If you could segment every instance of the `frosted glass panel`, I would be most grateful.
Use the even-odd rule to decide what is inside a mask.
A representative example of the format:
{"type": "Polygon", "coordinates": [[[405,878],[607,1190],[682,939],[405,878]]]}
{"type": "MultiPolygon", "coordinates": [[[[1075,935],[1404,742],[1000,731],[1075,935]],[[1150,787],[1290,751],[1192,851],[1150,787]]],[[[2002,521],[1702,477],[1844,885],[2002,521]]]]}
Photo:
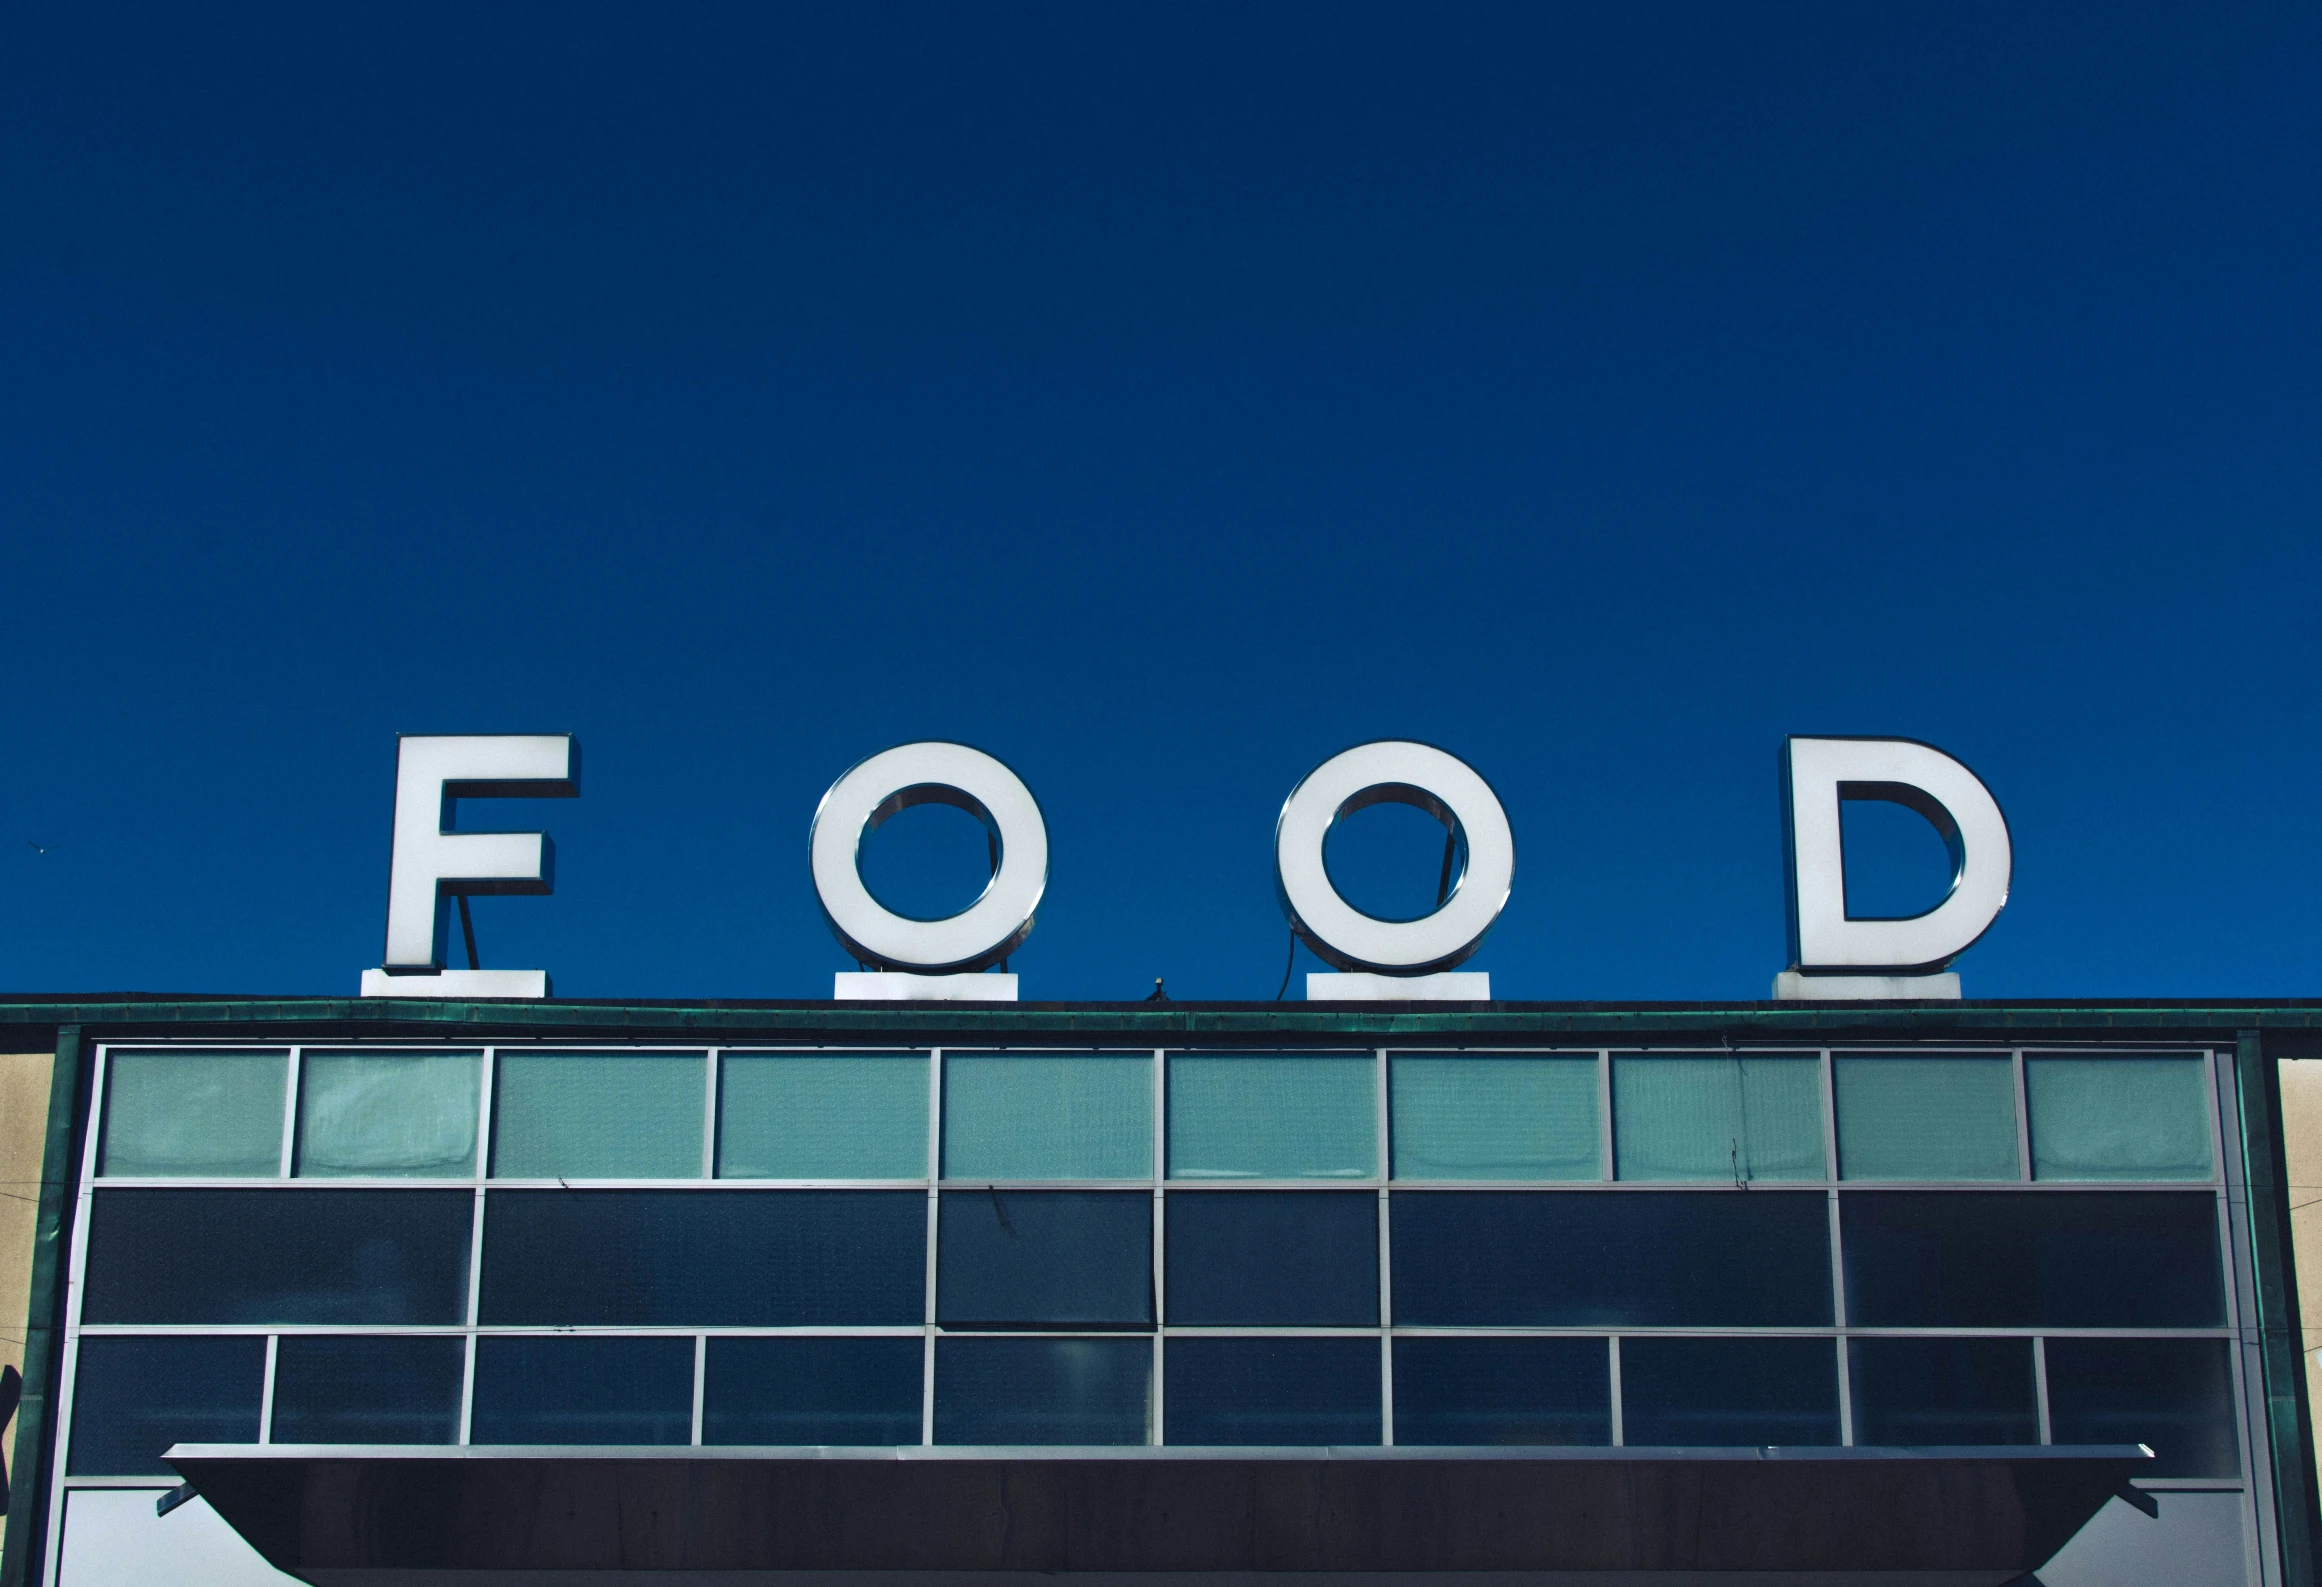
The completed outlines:
{"type": "Polygon", "coordinates": [[[1718,1056],[1714,1057],[1616,1057],[1613,1062],[1616,1175],[1624,1180],[1759,1182],[1822,1179],[1825,1171],[1818,1057],[1805,1055],[1718,1056]]]}
{"type": "Polygon", "coordinates": [[[481,1053],[308,1053],[302,1054],[295,1172],[302,1176],[467,1177],[475,1173],[480,1093],[481,1053]]]}
{"type": "Polygon", "coordinates": [[[720,1062],[718,1172],[721,1177],[776,1178],[925,1178],[927,1171],[928,1056],[924,1054],[812,1054],[726,1053],[720,1062]]]}
{"type": "Polygon", "coordinates": [[[107,1107],[98,1172],[109,1175],[275,1177],[280,1171],[287,1051],[227,1053],[111,1053],[107,1061],[107,1107]]]}
{"type": "Polygon", "coordinates": [[[1411,1055],[1389,1060],[1393,1173],[1396,1177],[1450,1180],[1594,1180],[1600,1173],[1598,1062],[1594,1057],[1494,1057],[1411,1055]]]}
{"type": "Polygon", "coordinates": [[[2025,1061],[2034,1177],[2045,1180],[2207,1180],[2212,1174],[2206,1064],[2200,1056],[2190,1055],[2116,1058],[2031,1057],[2025,1061]]]}
{"type": "Polygon", "coordinates": [[[700,1178],[703,1171],[706,1054],[601,1052],[501,1053],[496,1056],[493,1174],[499,1177],[618,1178],[700,1178]]]}
{"type": "Polygon", "coordinates": [[[1183,1178],[1365,1178],[1377,1171],[1375,1061],[1370,1054],[1174,1054],[1168,1071],[1169,1174],[1183,1178]]]}
{"type": "Polygon", "coordinates": [[[2017,1180],[2019,1175],[2013,1063],[2011,1057],[1880,1057],[1837,1058],[1834,1079],[1841,1174],[1845,1178],[1914,1181],[2017,1180]]]}
{"type": "Polygon", "coordinates": [[[1150,1179],[1152,1168],[1152,1058],[1145,1054],[1095,1055],[965,1054],[946,1058],[943,1174],[949,1178],[1034,1180],[1127,1178],[1150,1179]]]}

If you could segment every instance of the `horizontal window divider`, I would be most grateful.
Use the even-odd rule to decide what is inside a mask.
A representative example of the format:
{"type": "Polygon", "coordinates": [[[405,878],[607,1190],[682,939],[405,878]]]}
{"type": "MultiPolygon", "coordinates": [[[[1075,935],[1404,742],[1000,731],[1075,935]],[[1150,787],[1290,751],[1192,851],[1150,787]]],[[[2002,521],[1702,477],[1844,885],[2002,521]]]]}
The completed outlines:
{"type": "Polygon", "coordinates": [[[1151,1178],[1081,1179],[1034,1180],[1030,1179],[946,1179],[933,1182],[943,1191],[973,1192],[996,1191],[1002,1192],[1066,1190],[1096,1190],[1148,1192],[1157,1187],[1151,1178]]]}
{"type": "Polygon", "coordinates": [[[1172,1325],[1161,1327],[1160,1332],[1166,1337],[1258,1337],[1373,1338],[1390,1331],[1378,1325],[1329,1326],[1325,1325],[1267,1326],[1263,1325],[1172,1325]]]}
{"type": "Polygon", "coordinates": [[[1392,1182],[1375,1175],[1370,1177],[1242,1178],[1227,1176],[1173,1176],[1160,1181],[1166,1189],[1193,1191],[1216,1190],[1282,1190],[1377,1189],[1392,1182]]]}
{"type": "Polygon", "coordinates": [[[67,1475],[62,1479],[66,1488],[86,1489],[133,1490],[143,1489],[158,1493],[169,1490],[172,1485],[164,1475],[132,1476],[67,1475]]]}

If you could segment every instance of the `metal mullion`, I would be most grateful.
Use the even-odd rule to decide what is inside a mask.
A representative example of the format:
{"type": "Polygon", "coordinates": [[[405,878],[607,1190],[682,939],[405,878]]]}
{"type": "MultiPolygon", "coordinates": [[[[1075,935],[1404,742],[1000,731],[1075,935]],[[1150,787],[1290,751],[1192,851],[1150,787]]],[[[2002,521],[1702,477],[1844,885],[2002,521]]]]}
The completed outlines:
{"type": "Polygon", "coordinates": [[[279,1155],[278,1180],[292,1177],[295,1163],[296,1124],[302,1065],[302,1047],[294,1045],[289,1049],[286,1071],[286,1084],[279,1155]]]}
{"type": "Polygon", "coordinates": [[[275,1401],[279,1335],[267,1334],[263,1361],[258,1443],[272,1444],[271,1427],[275,1401]]]}
{"type": "Polygon", "coordinates": [[[2033,1360],[2035,1376],[2035,1394],[2039,1443],[2045,1446],[2053,1443],[2048,1374],[2044,1337],[2034,1336],[2032,1340],[2033,1360]]]}
{"type": "Polygon", "coordinates": [[[2011,1051],[2016,1117],[2016,1129],[2019,1160],[2019,1183],[2031,1183],[2034,1178],[2029,1128],[2027,1069],[2025,1053],[2020,1047],[2011,1051]]]}
{"type": "Polygon", "coordinates": [[[1377,1303],[1381,1399],[1381,1436],[1383,1447],[1394,1445],[1394,1411],[1391,1213],[1392,1150],[1389,1057],[1387,1048],[1376,1049],[1375,1094],[1377,1164],[1379,1176],[1376,1210],[1377,1250],[1377,1303]]]}
{"type": "Polygon", "coordinates": [[[703,1443],[707,1337],[698,1333],[694,1335],[694,1358],[692,1390],[690,1444],[698,1448],[703,1443]]]}
{"type": "Polygon", "coordinates": [[[942,1133],[944,1100],[943,1081],[944,1051],[939,1047],[929,1049],[929,1082],[925,1248],[923,1269],[922,1446],[932,1446],[935,1398],[936,1324],[942,1133]]]}
{"type": "Polygon", "coordinates": [[[1598,1088],[1600,1163],[1598,1181],[1608,1183],[1615,1179],[1616,1167],[1612,1082],[1612,1055],[1609,1049],[1600,1049],[1597,1054],[1599,1065],[1598,1088]]]}
{"type": "Polygon", "coordinates": [[[59,1360],[57,1401],[52,1415],[50,1493],[45,1533],[43,1587],[55,1587],[60,1567],[70,1435],[76,1380],[87,1244],[108,1076],[108,1047],[102,1043],[96,1047],[84,1133],[63,1305],[63,1337],[59,1360]]]}
{"type": "MultiPolygon", "coordinates": [[[[2217,1128],[2211,1142],[2218,1162],[2218,1224],[2228,1267],[2227,1302],[2233,1341],[2229,1354],[2246,1486],[2243,1513],[2244,1544],[2268,1587],[2279,1583],[2282,1523],[2280,1497],[2272,1479],[2271,1412],[2264,1386],[2262,1326],[2251,1321],[2259,1317],[2252,1222],[2250,1174],[2241,1128],[2227,1129],[2226,1119],[2247,1117],[2238,1052],[2230,1067],[2215,1048],[2209,1050],[2210,1090],[2217,1128]],[[2230,1075],[2232,1108],[2226,1103],[2230,1075]]],[[[2298,1371],[2309,1369],[2300,1341],[2298,1371]]]]}
{"type": "Polygon", "coordinates": [[[1851,1350],[1844,1333],[1849,1321],[1846,1303],[1842,1216],[1839,1189],[1840,1164],[1835,1101],[1835,1055],[1826,1047],[1819,1051],[1818,1073],[1825,1163],[1827,1228],[1833,1326],[1840,1331],[1834,1342],[1841,1447],[1856,1443],[1851,1390],[1851,1350]]]}
{"type": "Polygon", "coordinates": [[[1166,1363],[1163,1336],[1167,1321],[1166,1306],[1166,1200],[1166,1048],[1153,1050],[1151,1153],[1152,1197],[1152,1269],[1154,1328],[1148,1439],[1155,1446],[1165,1445],[1166,1363]]]}
{"type": "Polygon", "coordinates": [[[721,1048],[713,1046],[707,1050],[706,1061],[701,1178],[706,1181],[716,1178],[716,1151],[718,1136],[718,1113],[722,1073],[721,1048]]]}
{"type": "Polygon", "coordinates": [[[1613,1448],[1625,1445],[1622,1382],[1621,1340],[1618,1334],[1607,1336],[1609,1378],[1610,1440],[1613,1448]]]}

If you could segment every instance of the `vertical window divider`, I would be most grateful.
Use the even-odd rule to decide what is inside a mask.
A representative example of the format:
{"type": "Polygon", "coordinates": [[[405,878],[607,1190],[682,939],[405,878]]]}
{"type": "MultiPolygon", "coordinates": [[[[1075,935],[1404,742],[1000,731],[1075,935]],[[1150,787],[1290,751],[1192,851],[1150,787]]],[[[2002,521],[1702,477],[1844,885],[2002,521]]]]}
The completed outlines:
{"type": "Polygon", "coordinates": [[[704,1393],[706,1377],[706,1357],[707,1335],[697,1333],[693,1338],[694,1352],[692,1390],[690,1444],[698,1448],[704,1441],[704,1393]]]}
{"type": "Polygon", "coordinates": [[[2015,1093],[2017,1142],[2019,1158],[2019,1182],[2028,1183],[2034,1178],[2029,1133],[2028,1082],[2025,1053],[2018,1047],[2011,1052],[2013,1080],[2015,1093]]]}
{"type": "Polygon", "coordinates": [[[1616,1334],[1607,1337],[1609,1381],[1610,1439],[1612,1447],[1622,1447],[1625,1443],[1623,1404],[1621,1338],[1616,1334]]]}
{"type": "Polygon", "coordinates": [[[1601,1183],[1616,1179],[1616,1167],[1611,1066],[1612,1056],[1609,1049],[1600,1049],[1597,1055],[1599,1066],[1598,1085],[1600,1169],[1598,1177],[1601,1183]]]}
{"type": "Polygon", "coordinates": [[[471,1165],[474,1201],[471,1228],[471,1246],[464,1323],[465,1342],[457,1440],[462,1447],[470,1442],[476,1360],[479,1351],[477,1330],[480,1313],[480,1288],[486,1202],[486,1184],[491,1162],[496,1074],[496,1048],[487,1046],[481,1055],[476,1156],[471,1165]]]}
{"type": "Polygon", "coordinates": [[[1390,1188],[1392,1165],[1389,1053],[1384,1046],[1375,1050],[1376,1063],[1375,1080],[1376,1135],[1375,1148],[1378,1296],[1381,1407],[1380,1432],[1382,1446],[1394,1446],[1394,1415],[1391,1207],[1390,1188]]]}
{"type": "Polygon", "coordinates": [[[2044,1447],[2053,1443],[2048,1378],[2044,1336],[2033,1336],[2032,1345],[2035,1382],[2035,1398],[2039,1443],[2044,1447]]]}
{"type": "MultiPolygon", "coordinates": [[[[88,1232],[93,1206],[94,1180],[107,1100],[109,1048],[103,1044],[96,1044],[89,1095],[90,1112],[81,1149],[80,1175],[74,1193],[74,1214],[66,1272],[66,1287],[56,1403],[52,1415],[52,1464],[49,1474],[49,1537],[59,1538],[66,1505],[66,1482],[76,1386],[88,1232]]],[[[47,1587],[53,1587],[58,1578],[61,1549],[53,1545],[46,1549],[43,1580],[47,1587]]]]}
{"type": "Polygon", "coordinates": [[[932,1446],[935,1399],[936,1326],[941,1160],[944,1098],[943,1087],[944,1050],[939,1047],[929,1048],[928,1142],[926,1159],[927,1197],[923,1292],[923,1340],[921,1446],[932,1446]]]}
{"type": "Polygon", "coordinates": [[[1152,1276],[1155,1320],[1148,1441],[1157,1447],[1165,1444],[1166,1347],[1164,1334],[1167,1326],[1166,1269],[1166,1048],[1153,1050],[1152,1109],[1152,1276]]]}
{"type": "Polygon", "coordinates": [[[719,1096],[722,1077],[722,1048],[712,1045],[706,1055],[707,1070],[705,1075],[703,1141],[701,1176],[705,1181],[715,1177],[719,1096]]]}
{"type": "Polygon", "coordinates": [[[302,1047],[292,1046],[288,1053],[278,1177],[286,1180],[292,1176],[295,1164],[296,1127],[301,1075],[302,1047]]]}
{"type": "Polygon", "coordinates": [[[1840,1439],[1842,1448],[1856,1443],[1851,1392],[1851,1353],[1847,1335],[1848,1319],[1845,1290],[1842,1217],[1838,1186],[1840,1169],[1835,1104],[1835,1055],[1826,1047],[1819,1052],[1819,1060],[1830,1260],[1840,1439]]]}
{"type": "Polygon", "coordinates": [[[273,1443],[271,1428],[275,1399],[279,1336],[274,1334],[266,1336],[259,1417],[258,1442],[263,1445],[273,1443]]]}

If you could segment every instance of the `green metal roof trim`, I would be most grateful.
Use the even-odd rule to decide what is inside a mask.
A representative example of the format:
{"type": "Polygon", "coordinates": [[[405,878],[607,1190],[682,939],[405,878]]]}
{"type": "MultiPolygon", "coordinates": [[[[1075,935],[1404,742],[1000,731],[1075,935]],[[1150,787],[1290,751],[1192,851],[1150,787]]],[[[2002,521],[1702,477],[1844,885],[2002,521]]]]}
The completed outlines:
{"type": "Polygon", "coordinates": [[[634,1035],[767,1038],[936,1037],[989,1041],[1171,1039],[1258,1036],[1277,1038],[1413,1037],[1500,1040],[1570,1036],[1782,1039],[1834,1034],[1922,1039],[2044,1032],[2225,1039],[2238,1030],[2322,1032],[2322,1000],[2176,1001],[2172,1000],[1982,1001],[1947,1003],[1627,1003],[1335,1004],[1235,1002],[985,1004],[798,1001],[460,1001],[140,994],[0,996],[0,1028],[81,1025],[95,1038],[126,1029],[146,1033],[230,1026],[377,1034],[634,1035]]]}

